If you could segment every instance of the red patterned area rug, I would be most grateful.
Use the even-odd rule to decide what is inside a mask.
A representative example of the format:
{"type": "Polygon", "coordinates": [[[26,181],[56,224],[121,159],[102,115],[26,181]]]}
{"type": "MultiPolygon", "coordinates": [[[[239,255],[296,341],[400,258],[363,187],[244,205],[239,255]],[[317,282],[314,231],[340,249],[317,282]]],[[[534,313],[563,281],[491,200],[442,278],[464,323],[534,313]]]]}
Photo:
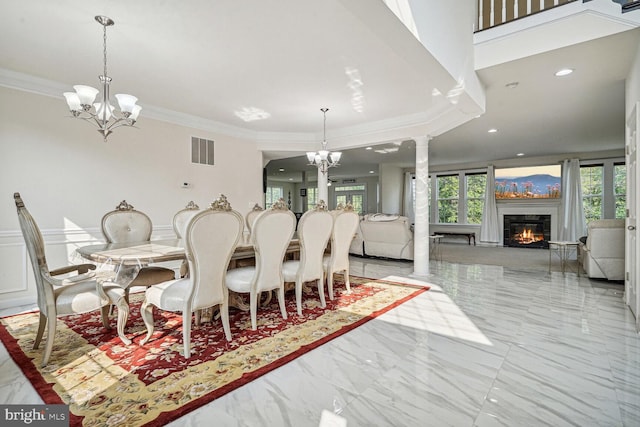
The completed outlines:
{"type": "Polygon", "coordinates": [[[128,336],[134,340],[132,345],[124,346],[115,333],[115,319],[111,319],[114,328],[108,331],[103,328],[98,312],[59,318],[53,353],[47,367],[40,368],[44,342],[37,351],[32,350],[38,319],[38,312],[15,315],[0,319],[0,338],[10,354],[45,402],[51,404],[70,404],[71,426],[123,425],[130,426],[161,426],[237,388],[368,321],[429,289],[430,288],[351,276],[351,294],[346,294],[342,280],[333,284],[338,295],[324,309],[320,307],[316,289],[304,297],[303,317],[296,316],[295,296],[290,292],[286,295],[288,320],[282,320],[276,297],[269,305],[258,310],[258,330],[251,332],[249,313],[231,309],[230,314],[232,342],[226,342],[220,320],[192,327],[192,351],[190,359],[183,358],[181,314],[154,311],[156,329],[151,340],[144,347],[138,343],[147,334],[139,312],[142,295],[132,296],[131,314],[127,327],[128,336]]]}

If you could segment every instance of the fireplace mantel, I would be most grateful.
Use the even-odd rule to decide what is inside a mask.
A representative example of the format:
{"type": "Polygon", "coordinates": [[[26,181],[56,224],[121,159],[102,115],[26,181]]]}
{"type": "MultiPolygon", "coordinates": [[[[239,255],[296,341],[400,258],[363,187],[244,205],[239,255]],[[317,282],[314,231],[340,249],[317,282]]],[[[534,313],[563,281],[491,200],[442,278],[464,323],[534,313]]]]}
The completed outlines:
{"type": "Polygon", "coordinates": [[[551,240],[558,240],[558,231],[560,204],[560,199],[556,200],[510,200],[506,201],[496,200],[500,234],[500,242],[504,241],[504,215],[526,215],[530,214],[543,215],[551,215],[551,240]]]}

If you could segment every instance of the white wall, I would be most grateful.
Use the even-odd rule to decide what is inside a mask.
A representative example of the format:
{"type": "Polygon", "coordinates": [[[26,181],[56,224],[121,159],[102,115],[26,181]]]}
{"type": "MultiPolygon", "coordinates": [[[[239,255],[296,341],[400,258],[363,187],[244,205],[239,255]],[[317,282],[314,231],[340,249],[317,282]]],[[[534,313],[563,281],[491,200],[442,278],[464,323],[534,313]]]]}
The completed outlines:
{"type": "Polygon", "coordinates": [[[625,117],[628,117],[636,102],[640,101],[640,43],[637,47],[635,58],[626,81],[625,100],[626,98],[626,113],[625,117]]]}
{"type": "Polygon", "coordinates": [[[380,193],[380,198],[381,212],[389,214],[401,214],[403,211],[403,207],[404,171],[402,167],[386,164],[380,164],[379,167],[380,193]]]}
{"type": "Polygon", "coordinates": [[[125,199],[137,209],[148,213],[154,224],[154,237],[172,236],[171,222],[173,214],[192,199],[204,209],[221,193],[225,194],[234,208],[244,215],[254,203],[262,201],[262,156],[253,142],[144,118],[144,108],[136,128],[121,128],[116,130],[106,143],[91,124],[70,117],[63,98],[57,99],[4,88],[0,88],[0,241],[0,306],[6,306],[10,301],[35,299],[35,291],[12,196],[14,192],[20,192],[26,205],[42,229],[47,246],[48,261],[51,267],[65,265],[73,247],[102,239],[99,227],[101,217],[125,199]],[[213,139],[215,143],[215,166],[191,164],[191,136],[213,139]],[[185,189],[180,186],[185,181],[192,185],[185,189]]]}

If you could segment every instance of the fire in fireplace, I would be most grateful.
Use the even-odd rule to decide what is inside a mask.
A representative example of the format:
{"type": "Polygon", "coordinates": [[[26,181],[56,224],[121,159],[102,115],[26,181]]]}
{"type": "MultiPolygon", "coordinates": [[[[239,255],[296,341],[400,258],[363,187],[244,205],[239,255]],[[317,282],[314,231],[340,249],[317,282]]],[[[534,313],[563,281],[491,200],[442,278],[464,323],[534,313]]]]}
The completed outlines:
{"type": "Polygon", "coordinates": [[[504,215],[504,246],[516,247],[539,248],[548,248],[548,242],[550,239],[550,215],[504,215]]]}
{"type": "Polygon", "coordinates": [[[523,228],[518,225],[511,225],[516,230],[522,230],[513,232],[513,240],[517,241],[521,245],[526,245],[545,240],[544,239],[544,234],[536,231],[526,225],[523,228]]]}

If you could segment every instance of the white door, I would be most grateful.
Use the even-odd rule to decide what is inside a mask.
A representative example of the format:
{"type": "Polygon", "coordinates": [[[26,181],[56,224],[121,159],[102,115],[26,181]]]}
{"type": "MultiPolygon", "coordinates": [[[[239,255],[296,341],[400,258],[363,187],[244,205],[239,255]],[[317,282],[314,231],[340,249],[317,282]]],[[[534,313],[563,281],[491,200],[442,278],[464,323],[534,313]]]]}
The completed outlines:
{"type": "Polygon", "coordinates": [[[627,172],[627,190],[626,194],[627,200],[626,236],[625,259],[626,272],[625,279],[625,299],[636,318],[636,328],[640,332],[640,292],[638,288],[640,284],[640,268],[638,268],[638,257],[640,253],[640,241],[637,235],[637,216],[640,209],[640,198],[636,195],[640,187],[640,174],[638,173],[637,150],[640,145],[640,134],[638,130],[640,119],[640,102],[637,102],[627,120],[626,162],[627,172]]]}

